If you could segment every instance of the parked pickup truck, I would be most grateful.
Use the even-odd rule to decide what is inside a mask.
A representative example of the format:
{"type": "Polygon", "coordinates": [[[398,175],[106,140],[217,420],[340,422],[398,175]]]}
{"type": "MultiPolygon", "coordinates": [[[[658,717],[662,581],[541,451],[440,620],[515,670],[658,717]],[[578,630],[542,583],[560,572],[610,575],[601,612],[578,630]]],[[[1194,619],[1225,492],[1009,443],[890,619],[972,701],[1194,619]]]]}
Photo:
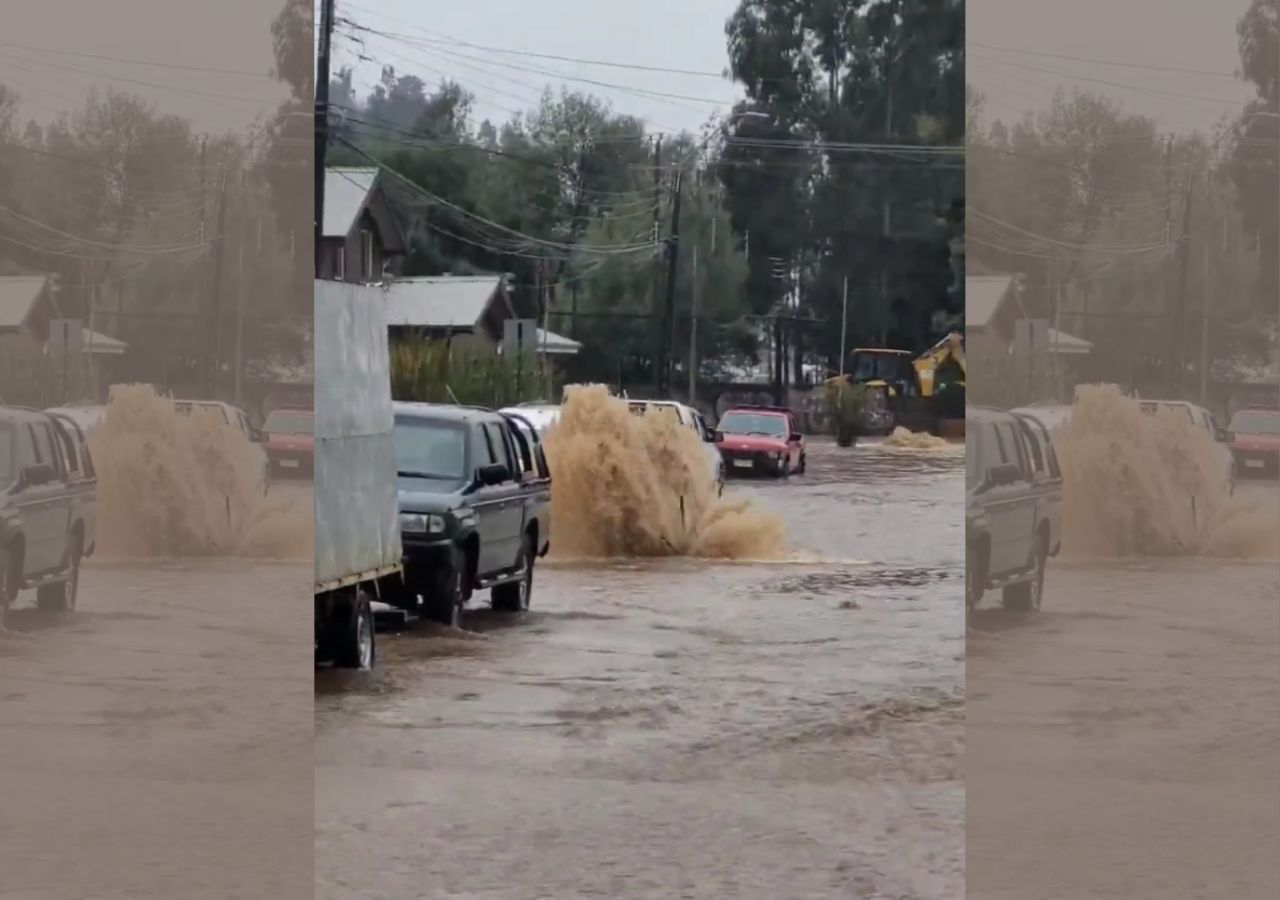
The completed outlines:
{"type": "Polygon", "coordinates": [[[69,418],[24,408],[0,407],[0,617],[23,589],[36,589],[39,608],[70,612],[76,605],[81,560],[94,552],[96,529],[96,475],[83,431],[69,418]]]}
{"type": "Polygon", "coordinates": [[[988,590],[1001,589],[1004,608],[1019,611],[1036,611],[1041,606],[1047,560],[1060,550],[1062,494],[1061,474],[1047,429],[1033,417],[971,405],[966,410],[966,608],[974,609],[988,590]]]}
{"type": "Polygon", "coordinates": [[[535,560],[549,551],[551,480],[534,426],[514,413],[502,413],[481,408],[417,403],[395,403],[394,437],[400,520],[407,589],[397,606],[436,622],[456,626],[467,601],[476,590],[489,589],[494,610],[517,612],[529,609],[535,560]]]}

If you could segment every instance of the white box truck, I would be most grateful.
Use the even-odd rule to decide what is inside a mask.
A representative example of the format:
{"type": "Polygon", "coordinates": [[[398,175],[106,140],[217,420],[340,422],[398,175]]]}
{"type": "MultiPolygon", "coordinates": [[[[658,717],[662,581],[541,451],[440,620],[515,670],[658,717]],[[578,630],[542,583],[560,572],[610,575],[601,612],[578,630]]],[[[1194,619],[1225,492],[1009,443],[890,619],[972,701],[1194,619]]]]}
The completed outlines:
{"type": "Polygon", "coordinates": [[[315,319],[315,469],[314,492],[315,524],[315,636],[317,661],[345,668],[372,668],[376,658],[373,601],[387,592],[402,591],[403,553],[399,523],[393,436],[393,418],[384,289],[380,286],[315,281],[315,319]]]}

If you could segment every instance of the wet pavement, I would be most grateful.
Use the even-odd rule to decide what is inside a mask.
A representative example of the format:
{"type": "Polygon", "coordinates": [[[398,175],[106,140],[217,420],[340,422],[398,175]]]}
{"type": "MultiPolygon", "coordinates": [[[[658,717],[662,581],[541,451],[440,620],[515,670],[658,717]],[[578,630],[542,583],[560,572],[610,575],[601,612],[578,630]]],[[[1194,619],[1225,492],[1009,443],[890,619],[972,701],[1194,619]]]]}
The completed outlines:
{"type": "MultiPolygon", "coordinates": [[[[1268,849],[1280,846],[1280,561],[1234,562],[1183,559],[1093,564],[1075,562],[1050,565],[1042,613],[1019,616],[988,608],[975,614],[967,658],[967,896],[976,900],[1023,900],[1028,897],[1157,898],[1227,897],[1258,900],[1280,896],[1280,856],[1268,849]]],[[[1256,482],[1239,489],[1273,499],[1280,520],[1280,488],[1256,482]]]]}
{"type": "Polygon", "coordinates": [[[684,560],[565,566],[547,562],[536,571],[532,613],[513,621],[479,610],[469,614],[460,633],[427,626],[380,640],[380,667],[372,673],[317,671],[315,729],[316,898],[685,898],[960,897],[964,882],[963,715],[964,643],[961,451],[942,456],[866,445],[845,451],[820,440],[810,444],[808,474],[783,483],[731,482],[729,492],[745,492],[786,519],[790,541],[811,562],[710,564],[684,560]]]}
{"type": "Polygon", "coordinates": [[[302,637],[310,630],[310,562],[211,561],[131,564],[91,561],[83,568],[78,610],[66,617],[36,612],[31,591],[20,596],[0,644],[0,896],[24,900],[138,900],[184,898],[311,898],[313,652],[302,637]]]}

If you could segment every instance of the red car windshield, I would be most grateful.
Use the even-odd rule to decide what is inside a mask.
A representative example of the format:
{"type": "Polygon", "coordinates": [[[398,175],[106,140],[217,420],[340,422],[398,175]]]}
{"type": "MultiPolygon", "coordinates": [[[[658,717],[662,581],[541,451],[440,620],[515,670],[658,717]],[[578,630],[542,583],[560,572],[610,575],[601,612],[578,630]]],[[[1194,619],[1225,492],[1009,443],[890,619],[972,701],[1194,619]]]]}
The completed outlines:
{"type": "Polygon", "coordinates": [[[314,416],[303,412],[280,410],[276,410],[269,414],[266,419],[263,430],[271,434],[292,435],[312,435],[314,431],[314,416]]]}
{"type": "Polygon", "coordinates": [[[788,435],[786,419],[780,414],[729,411],[720,419],[719,428],[720,432],[742,435],[757,435],[785,439],[788,435]]]}
{"type": "Polygon", "coordinates": [[[1274,413],[1262,411],[1241,410],[1233,416],[1228,430],[1239,434],[1256,435],[1280,436],[1280,413],[1274,413]]]}

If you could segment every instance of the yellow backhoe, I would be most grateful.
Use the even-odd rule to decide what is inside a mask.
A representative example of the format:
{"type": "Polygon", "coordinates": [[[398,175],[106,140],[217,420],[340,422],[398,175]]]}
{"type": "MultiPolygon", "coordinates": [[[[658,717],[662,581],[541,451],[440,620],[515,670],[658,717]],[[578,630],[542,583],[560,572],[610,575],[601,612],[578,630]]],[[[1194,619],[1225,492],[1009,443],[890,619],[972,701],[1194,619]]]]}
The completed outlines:
{"type": "Polygon", "coordinates": [[[849,373],[845,378],[854,384],[865,385],[883,398],[891,413],[889,428],[899,425],[916,430],[956,433],[956,420],[963,423],[966,370],[963,335],[952,331],[919,356],[912,358],[910,351],[885,348],[857,348],[851,353],[849,373]]]}

